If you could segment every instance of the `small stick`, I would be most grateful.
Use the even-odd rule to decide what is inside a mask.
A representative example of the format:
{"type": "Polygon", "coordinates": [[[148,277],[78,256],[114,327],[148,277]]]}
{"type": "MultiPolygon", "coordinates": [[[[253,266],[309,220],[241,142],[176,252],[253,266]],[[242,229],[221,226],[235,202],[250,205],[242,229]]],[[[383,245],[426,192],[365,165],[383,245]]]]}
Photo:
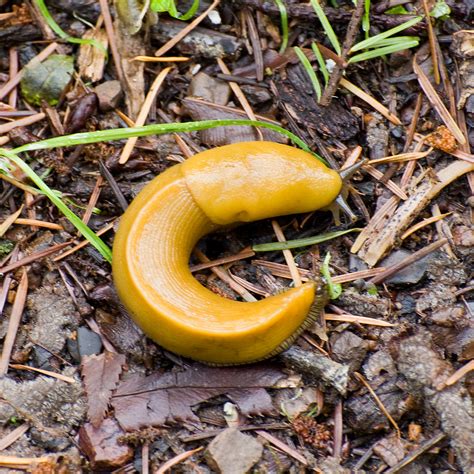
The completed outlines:
{"type": "MultiPolygon", "coordinates": [[[[237,293],[243,297],[246,301],[253,302],[258,300],[252,295],[244,288],[230,277],[226,271],[221,267],[212,267],[211,270],[213,273],[226,283],[237,293]]],[[[197,257],[203,262],[207,263],[210,261],[204,253],[197,249],[195,249],[194,252],[197,257]]]]}
{"type": "MultiPolygon", "coordinates": [[[[91,243],[87,240],[84,240],[70,249],[59,255],[52,260],[55,262],[60,261],[60,260],[82,248],[86,246],[91,243]]],[[[109,223],[101,229],[95,233],[98,237],[102,235],[108,231],[113,228],[115,221],[109,223]]],[[[65,244],[60,244],[65,246],[71,244],[71,242],[65,244]]]]}
{"type": "Polygon", "coordinates": [[[104,19],[104,24],[113,59],[117,76],[122,85],[126,84],[121,63],[121,57],[118,49],[114,31],[113,22],[107,0],[99,0],[99,3],[102,15],[104,19]]]}
{"type": "Polygon", "coordinates": [[[200,447],[195,449],[187,451],[176,456],[166,462],[159,467],[155,474],[164,474],[170,469],[174,466],[182,462],[196,453],[204,449],[204,447],[200,447]]]}
{"type": "Polygon", "coordinates": [[[282,441],[266,432],[262,430],[257,430],[256,433],[263,438],[270,442],[274,446],[298,461],[305,466],[309,466],[307,460],[297,451],[286,444],[282,441]]]}
{"type": "Polygon", "coordinates": [[[376,402],[380,409],[388,419],[395,429],[397,433],[398,438],[401,438],[401,433],[398,425],[391,415],[387,410],[380,399],[376,393],[362,375],[358,372],[354,372],[355,377],[365,386],[376,402]]]}
{"type": "Polygon", "coordinates": [[[419,456],[430,449],[444,439],[446,436],[442,431],[431,438],[422,443],[420,446],[412,451],[398,463],[385,471],[384,470],[384,474],[395,474],[401,471],[401,469],[409,464],[415,460],[419,456]]]}
{"type": "Polygon", "coordinates": [[[40,63],[46,59],[50,55],[55,51],[59,44],[54,42],[49,45],[42,51],[36,56],[23,68],[3,86],[0,90],[0,101],[13,90],[20,82],[23,77],[26,67],[32,67],[40,63]]]}
{"type": "Polygon", "coordinates": [[[423,100],[423,96],[421,92],[420,92],[417,97],[412,119],[408,130],[406,134],[406,139],[405,144],[403,149],[403,153],[408,152],[410,146],[413,140],[414,135],[416,131],[416,129],[418,122],[422,104],[423,100]]]}
{"type": "Polygon", "coordinates": [[[27,370],[37,372],[63,381],[72,384],[78,383],[74,378],[70,377],[50,371],[34,367],[21,364],[10,364],[9,366],[14,369],[21,370],[27,370]]]}
{"type": "Polygon", "coordinates": [[[31,263],[35,261],[50,255],[58,251],[71,244],[71,242],[65,242],[63,243],[54,245],[46,249],[29,255],[17,261],[5,266],[0,269],[0,275],[8,272],[31,263]]]}
{"type": "MultiPolygon", "coordinates": [[[[282,251],[289,269],[292,278],[294,282],[295,287],[301,286],[302,284],[301,276],[300,275],[292,254],[291,250],[287,249],[282,251]]],[[[286,242],[286,239],[280,226],[276,220],[272,220],[272,226],[275,234],[279,242],[286,242]]]]}
{"type": "MultiPolygon", "coordinates": [[[[342,49],[341,57],[343,61],[347,61],[348,54],[354,43],[359,30],[359,25],[363,15],[365,2],[360,1],[354,10],[348,26],[346,35],[342,49]]],[[[328,106],[331,102],[334,95],[338,87],[344,71],[344,69],[337,62],[330,76],[329,82],[322,95],[320,102],[321,106],[328,106]]]]}
{"type": "Polygon", "coordinates": [[[28,431],[30,427],[27,423],[23,423],[23,424],[19,426],[12,431],[7,435],[3,437],[0,441],[0,452],[6,449],[16,441],[28,431]]]}
{"type": "MultiPolygon", "coordinates": [[[[256,116],[248,101],[240,87],[237,83],[230,81],[229,85],[236,96],[247,115],[250,120],[255,121],[257,120],[256,116]]],[[[225,74],[230,74],[230,71],[222,59],[218,58],[217,59],[218,64],[221,70],[225,74]]],[[[263,140],[263,135],[261,130],[257,126],[254,129],[259,138],[259,140],[263,140]]]]}
{"type": "Polygon", "coordinates": [[[28,280],[27,271],[23,269],[21,278],[14,301],[6,335],[4,341],[2,353],[0,359],[0,377],[6,375],[14,343],[19,326],[21,318],[22,317],[28,289],[28,280]]]}
{"type": "MultiPolygon", "coordinates": [[[[200,15],[194,20],[190,23],[173,38],[171,39],[164,45],[158,50],[156,51],[155,56],[161,56],[166,53],[178,43],[183,38],[203,21],[211,11],[215,9],[220,2],[220,0],[214,0],[214,2],[200,15]]],[[[103,0],[101,1],[107,1],[103,0]]]]}
{"type": "Polygon", "coordinates": [[[0,126],[0,134],[6,134],[17,127],[21,127],[31,125],[44,119],[46,115],[42,112],[29,116],[16,120],[8,122],[0,126]]]}
{"type": "Polygon", "coordinates": [[[15,224],[26,225],[46,228],[54,230],[63,230],[63,227],[61,225],[49,222],[39,220],[35,219],[23,218],[17,218],[14,223],[15,224]]]}
{"type": "Polygon", "coordinates": [[[398,126],[403,124],[400,119],[381,103],[345,78],[340,78],[340,85],[370,105],[388,119],[392,123],[398,126]]]}
{"type": "Polygon", "coordinates": [[[102,185],[104,181],[102,176],[100,174],[96,181],[94,188],[92,192],[86,209],[83,216],[82,221],[87,225],[92,215],[95,205],[96,205],[100,195],[102,185]]]}
{"type": "Polygon", "coordinates": [[[217,259],[207,262],[191,266],[190,270],[192,273],[216,266],[222,265],[249,258],[254,256],[255,252],[251,250],[243,250],[237,254],[230,256],[217,259]]]}
{"type": "MultiPolygon", "coordinates": [[[[18,72],[18,51],[15,47],[9,48],[9,78],[15,77],[18,72]]],[[[11,108],[16,108],[17,102],[17,90],[15,87],[10,93],[8,103],[11,108]]]]}
{"type": "Polygon", "coordinates": [[[432,60],[433,68],[433,73],[436,84],[440,84],[441,80],[439,70],[438,60],[435,41],[435,35],[427,2],[426,0],[422,0],[423,7],[426,19],[427,24],[430,52],[432,60]]]}
{"type": "Polygon", "coordinates": [[[332,455],[337,459],[340,459],[342,454],[343,430],[343,409],[342,402],[340,399],[336,404],[334,410],[334,427],[333,434],[334,432],[333,441],[333,451],[332,455]]]}
{"type": "Polygon", "coordinates": [[[413,59],[413,69],[418,78],[418,81],[422,89],[430,102],[446,126],[451,132],[459,143],[463,146],[466,142],[466,139],[464,135],[439,96],[426,75],[422,69],[418,64],[415,56],[413,59]]]}
{"type": "Polygon", "coordinates": [[[413,254],[408,256],[399,262],[389,267],[382,273],[372,278],[370,282],[374,284],[379,284],[415,262],[423,258],[444,245],[448,242],[448,238],[443,238],[419,250],[413,254]]]}
{"type": "Polygon", "coordinates": [[[447,379],[444,383],[442,388],[455,384],[458,381],[468,373],[474,370],[474,360],[472,360],[459,369],[447,379]]]}
{"type": "MultiPolygon", "coordinates": [[[[171,69],[171,67],[167,67],[160,72],[155,79],[145,99],[134,125],[138,127],[144,125],[148,116],[151,107],[166,77],[171,69]]],[[[139,137],[132,137],[127,140],[120,156],[119,164],[125,164],[128,160],[133,149],[139,137]]]]}

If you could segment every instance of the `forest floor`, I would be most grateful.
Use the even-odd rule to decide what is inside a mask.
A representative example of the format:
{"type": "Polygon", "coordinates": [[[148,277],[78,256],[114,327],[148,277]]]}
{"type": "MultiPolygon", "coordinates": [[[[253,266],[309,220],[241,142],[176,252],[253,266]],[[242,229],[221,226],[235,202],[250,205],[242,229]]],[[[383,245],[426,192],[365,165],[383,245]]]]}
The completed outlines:
{"type": "MultiPolygon", "coordinates": [[[[203,0],[190,19],[177,19],[173,1],[152,0],[150,12],[138,2],[82,0],[18,1],[0,0],[0,441],[0,472],[177,472],[195,473],[372,472],[382,473],[469,472],[473,469],[474,313],[473,285],[474,211],[474,41],[472,0],[437,0],[328,1],[300,3],[294,0],[203,0]],[[266,362],[232,367],[209,367],[164,350],[141,332],[119,301],[113,285],[110,251],[121,216],[146,183],[167,169],[204,150],[238,142],[266,140],[292,145],[287,136],[273,129],[250,126],[218,126],[201,130],[180,128],[182,123],[230,119],[256,120],[287,129],[336,170],[358,163],[362,166],[344,186],[353,217],[323,210],[226,228],[201,239],[189,262],[195,279],[220,296],[241,301],[261,299],[318,276],[327,254],[334,294],[322,313],[288,350],[266,362]],[[126,140],[122,128],[168,123],[176,133],[155,133],[126,140]],[[287,251],[263,251],[255,245],[316,236],[310,244],[287,251]],[[81,132],[84,136],[52,142],[42,140],[81,132]],[[103,138],[96,131],[120,129],[116,135],[103,138]]],[[[185,2],[177,4],[179,12],[192,6],[185,2]]]]}

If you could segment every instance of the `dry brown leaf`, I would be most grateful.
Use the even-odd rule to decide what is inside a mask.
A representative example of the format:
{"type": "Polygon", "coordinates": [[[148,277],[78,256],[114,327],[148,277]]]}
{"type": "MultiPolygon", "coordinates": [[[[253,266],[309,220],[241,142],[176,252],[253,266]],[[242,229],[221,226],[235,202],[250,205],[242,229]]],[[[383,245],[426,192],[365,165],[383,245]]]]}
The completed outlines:
{"type": "Polygon", "coordinates": [[[116,387],[124,364],[126,360],[124,355],[109,352],[105,352],[99,355],[84,356],[81,367],[81,371],[86,389],[88,404],[88,417],[94,427],[99,427],[105,416],[107,408],[111,398],[112,392],[116,387]]]}
{"type": "Polygon", "coordinates": [[[236,367],[214,368],[197,365],[183,372],[177,373],[155,374],[145,377],[136,373],[120,384],[112,400],[116,418],[124,429],[129,431],[151,426],[161,426],[178,421],[197,419],[190,407],[216,396],[226,394],[238,405],[241,412],[245,415],[259,415],[273,411],[270,398],[264,389],[276,386],[278,382],[286,377],[284,373],[270,365],[261,364],[250,367],[236,367]]]}

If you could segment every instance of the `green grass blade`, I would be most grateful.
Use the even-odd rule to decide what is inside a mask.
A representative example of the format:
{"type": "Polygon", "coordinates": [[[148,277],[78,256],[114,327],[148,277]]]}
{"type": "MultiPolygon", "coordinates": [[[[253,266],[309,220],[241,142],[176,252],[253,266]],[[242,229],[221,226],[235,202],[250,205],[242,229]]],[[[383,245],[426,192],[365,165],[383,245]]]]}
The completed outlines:
{"type": "Polygon", "coordinates": [[[419,41],[419,37],[417,36],[396,36],[398,37],[389,38],[382,40],[377,44],[377,48],[394,45],[399,44],[407,43],[409,41],[419,41]]]}
{"type": "Polygon", "coordinates": [[[371,59],[396,52],[418,46],[419,42],[417,39],[412,41],[408,41],[404,43],[396,44],[375,49],[362,53],[353,56],[349,59],[348,63],[353,63],[367,60],[371,59]]]}
{"type": "Polygon", "coordinates": [[[13,152],[4,149],[0,149],[0,154],[12,162],[26,174],[48,198],[65,216],[76,228],[101,254],[110,264],[112,260],[112,254],[111,250],[77,215],[72,212],[58,196],[35,172],[32,168],[13,152]]]}
{"type": "Polygon", "coordinates": [[[366,40],[369,36],[370,28],[370,14],[371,0],[365,0],[364,9],[364,14],[362,20],[362,28],[365,33],[366,40]]]}
{"type": "Polygon", "coordinates": [[[252,245],[252,250],[259,252],[278,251],[297,248],[313,245],[337,238],[351,232],[360,232],[362,228],[355,228],[347,230],[331,232],[311,237],[286,241],[287,242],[276,242],[261,244],[252,245]]]}
{"type": "Polygon", "coordinates": [[[341,47],[338,39],[329,21],[320,4],[319,5],[319,0],[311,0],[311,4],[327,36],[336,53],[340,56],[341,54],[341,47]]]}
{"type": "Polygon", "coordinates": [[[155,124],[141,127],[124,128],[114,129],[92,132],[79,133],[52,138],[36,142],[29,143],[14,149],[13,152],[18,154],[22,152],[95,143],[106,141],[127,139],[133,137],[140,137],[152,135],[158,135],[170,133],[177,133],[197,131],[224,126],[250,126],[266,128],[279,133],[285,136],[302,149],[310,153],[322,162],[326,164],[325,160],[318,155],[312,152],[303,140],[287,130],[277,125],[270,123],[245,119],[223,119],[221,120],[212,120],[178,123],[155,124]]]}
{"type": "Polygon", "coordinates": [[[421,21],[424,17],[418,16],[404,23],[386,31],[362,41],[356,44],[350,49],[350,53],[364,49],[371,48],[378,46],[379,41],[383,40],[413,26],[421,21]]]}
{"type": "Polygon", "coordinates": [[[278,7],[280,12],[281,25],[282,35],[282,40],[279,52],[281,54],[283,54],[287,47],[288,43],[289,30],[288,29],[288,19],[287,10],[285,4],[283,0],[274,0],[278,7]]]}
{"type": "Polygon", "coordinates": [[[72,37],[62,30],[60,26],[56,22],[50,13],[43,0],[33,0],[37,6],[44,18],[46,22],[56,35],[62,39],[71,43],[78,44],[86,44],[94,46],[103,52],[107,56],[107,51],[101,43],[94,39],[85,39],[72,37]]]}
{"type": "Polygon", "coordinates": [[[302,50],[298,47],[294,47],[294,50],[307,73],[311,81],[317,96],[317,102],[319,103],[322,93],[321,87],[319,81],[313,68],[310,62],[302,50]]]}
{"type": "Polygon", "coordinates": [[[326,63],[322,55],[318,46],[314,41],[311,45],[314,54],[318,62],[319,67],[325,81],[326,86],[327,85],[329,80],[329,73],[327,69],[326,63]]]}

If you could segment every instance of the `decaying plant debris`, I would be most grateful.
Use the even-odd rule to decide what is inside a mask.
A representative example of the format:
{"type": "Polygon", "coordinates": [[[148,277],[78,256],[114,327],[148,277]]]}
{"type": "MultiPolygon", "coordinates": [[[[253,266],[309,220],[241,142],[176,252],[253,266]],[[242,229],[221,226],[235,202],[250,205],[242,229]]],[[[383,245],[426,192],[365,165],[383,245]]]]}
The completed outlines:
{"type": "MultiPolygon", "coordinates": [[[[473,378],[474,342],[473,258],[474,238],[474,57],[471,1],[465,0],[368,1],[228,0],[202,1],[190,19],[180,20],[177,12],[132,2],[53,0],[46,5],[58,28],[48,21],[40,0],[0,2],[0,468],[36,472],[384,472],[470,472],[474,466],[473,378]],[[285,128],[337,170],[365,160],[347,187],[347,199],[358,220],[353,223],[336,209],[239,226],[205,237],[195,250],[190,265],[197,280],[222,297],[251,301],[285,290],[293,281],[306,280],[317,273],[329,251],[333,292],[342,284],[342,294],[327,305],[324,314],[288,351],[268,361],[241,367],[207,367],[167,352],[143,336],[117,299],[107,259],[120,216],[145,184],[167,168],[209,147],[260,139],[289,143],[278,130],[242,125],[77,144],[13,154],[12,149],[70,133],[84,133],[143,125],[243,118],[285,128]],[[253,245],[298,239],[351,229],[333,239],[283,252],[253,245]],[[372,47],[369,40],[394,28],[399,32],[372,47]],[[399,40],[410,48],[378,55],[377,48],[393,47],[399,40]],[[58,201],[78,217],[75,221],[58,210],[58,201]],[[53,191],[44,194],[40,179],[53,191]],[[55,64],[56,77],[46,65],[55,64]],[[33,171],[21,166],[23,159],[33,171]]],[[[193,2],[177,2],[177,11],[186,12],[193,2]]]]}

